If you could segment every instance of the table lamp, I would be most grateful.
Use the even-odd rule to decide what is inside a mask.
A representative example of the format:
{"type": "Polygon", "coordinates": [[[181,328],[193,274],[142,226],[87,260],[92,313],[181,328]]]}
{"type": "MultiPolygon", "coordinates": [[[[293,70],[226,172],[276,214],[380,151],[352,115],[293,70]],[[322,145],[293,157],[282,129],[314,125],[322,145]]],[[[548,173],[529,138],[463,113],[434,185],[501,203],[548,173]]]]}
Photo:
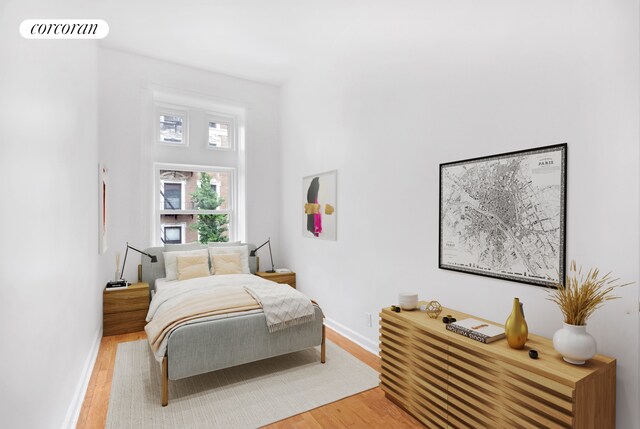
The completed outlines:
{"type": "Polygon", "coordinates": [[[265,245],[268,244],[270,254],[271,264],[271,270],[265,271],[268,273],[274,273],[276,272],[274,266],[270,241],[270,236],[267,241],[250,252],[250,256],[254,257],[256,256],[256,252],[265,245]]]}
{"type": "Polygon", "coordinates": [[[137,252],[150,258],[151,263],[157,263],[157,257],[142,251],[131,246],[126,242],[127,247],[119,280],[115,281],[108,282],[106,286],[108,288],[122,287],[126,287],[130,284],[125,280],[124,281],[123,276],[126,264],[128,252],[129,249],[133,250],[137,252]]]}

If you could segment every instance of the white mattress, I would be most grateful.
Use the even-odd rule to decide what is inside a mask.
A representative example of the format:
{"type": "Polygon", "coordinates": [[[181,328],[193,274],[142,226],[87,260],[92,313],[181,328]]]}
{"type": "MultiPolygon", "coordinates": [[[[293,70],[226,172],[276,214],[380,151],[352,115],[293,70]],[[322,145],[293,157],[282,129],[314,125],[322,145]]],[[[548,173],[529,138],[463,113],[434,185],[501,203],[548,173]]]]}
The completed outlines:
{"type": "Polygon", "coordinates": [[[168,280],[165,278],[160,278],[155,280],[155,289],[157,293],[165,288],[175,284],[179,281],[177,280],[168,280]]]}

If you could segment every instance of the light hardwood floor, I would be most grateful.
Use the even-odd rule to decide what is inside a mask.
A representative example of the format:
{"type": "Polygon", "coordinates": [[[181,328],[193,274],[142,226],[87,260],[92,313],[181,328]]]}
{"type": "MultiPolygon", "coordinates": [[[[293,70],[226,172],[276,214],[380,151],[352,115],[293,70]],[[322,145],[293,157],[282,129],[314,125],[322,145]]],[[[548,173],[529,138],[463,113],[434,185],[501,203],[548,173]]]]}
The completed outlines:
{"type": "MultiPolygon", "coordinates": [[[[330,428],[334,429],[347,428],[351,429],[364,428],[424,428],[420,423],[385,397],[382,390],[378,387],[266,426],[271,429],[283,429],[287,428],[304,429],[330,428]]],[[[144,331],[135,333],[103,337],[78,422],[77,428],[103,428],[105,424],[116,352],[118,343],[138,340],[146,338],[144,331]]],[[[380,370],[379,358],[331,330],[327,328],[327,338],[365,363],[378,371],[380,370]]]]}

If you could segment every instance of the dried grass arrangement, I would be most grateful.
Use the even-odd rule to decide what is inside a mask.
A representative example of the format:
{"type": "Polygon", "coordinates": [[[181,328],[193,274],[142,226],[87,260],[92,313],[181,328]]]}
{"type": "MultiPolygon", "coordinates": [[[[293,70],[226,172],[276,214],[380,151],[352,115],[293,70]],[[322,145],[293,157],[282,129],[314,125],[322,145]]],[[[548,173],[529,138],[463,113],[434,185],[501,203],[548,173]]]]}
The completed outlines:
{"type": "Polygon", "coordinates": [[[619,298],[620,297],[611,295],[615,288],[622,287],[632,283],[619,284],[619,278],[611,278],[611,271],[602,277],[598,269],[590,269],[586,275],[582,275],[582,266],[577,270],[575,261],[571,261],[570,269],[566,277],[566,281],[565,285],[558,284],[557,289],[551,292],[548,299],[556,303],[560,308],[564,316],[564,322],[568,324],[581,326],[585,325],[588,318],[607,301],[619,298]]]}

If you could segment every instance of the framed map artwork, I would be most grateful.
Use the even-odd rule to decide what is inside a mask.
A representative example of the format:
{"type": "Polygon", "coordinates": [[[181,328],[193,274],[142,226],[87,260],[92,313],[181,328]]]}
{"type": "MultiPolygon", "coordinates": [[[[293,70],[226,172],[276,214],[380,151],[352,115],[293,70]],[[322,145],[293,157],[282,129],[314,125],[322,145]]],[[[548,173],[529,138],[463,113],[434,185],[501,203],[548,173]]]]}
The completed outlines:
{"type": "Polygon", "coordinates": [[[565,272],[565,246],[567,143],[490,156],[440,164],[440,218],[439,241],[439,268],[492,277],[553,288],[559,283],[564,284],[565,272]]]}

